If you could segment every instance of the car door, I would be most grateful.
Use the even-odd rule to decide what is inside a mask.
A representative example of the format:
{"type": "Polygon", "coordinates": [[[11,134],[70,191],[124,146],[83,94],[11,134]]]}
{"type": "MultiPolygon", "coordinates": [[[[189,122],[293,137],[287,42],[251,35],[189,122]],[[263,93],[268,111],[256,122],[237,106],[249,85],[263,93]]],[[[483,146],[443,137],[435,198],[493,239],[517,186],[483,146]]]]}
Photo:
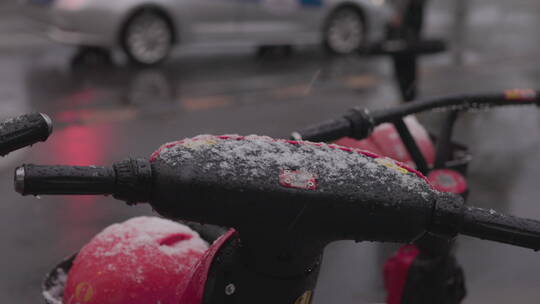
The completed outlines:
{"type": "Polygon", "coordinates": [[[246,38],[257,41],[261,44],[272,44],[301,42],[306,39],[310,40],[317,39],[320,28],[321,21],[324,16],[324,0],[243,0],[245,4],[242,12],[243,32],[246,38]]]}
{"type": "Polygon", "coordinates": [[[176,2],[176,9],[179,22],[180,31],[184,36],[180,38],[184,42],[220,42],[240,39],[239,34],[241,30],[240,18],[242,5],[240,0],[172,0],[176,2]]]}

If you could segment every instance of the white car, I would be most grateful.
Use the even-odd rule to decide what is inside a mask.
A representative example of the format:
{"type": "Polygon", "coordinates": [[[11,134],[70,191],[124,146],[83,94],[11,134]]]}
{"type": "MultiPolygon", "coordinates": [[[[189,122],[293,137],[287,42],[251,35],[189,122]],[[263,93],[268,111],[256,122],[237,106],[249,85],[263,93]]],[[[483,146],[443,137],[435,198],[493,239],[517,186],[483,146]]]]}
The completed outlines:
{"type": "Polygon", "coordinates": [[[321,43],[329,50],[337,54],[349,54],[354,52],[365,44],[377,41],[383,38],[386,26],[393,17],[394,12],[387,0],[24,0],[35,9],[44,11],[49,25],[48,35],[55,41],[73,45],[109,49],[121,47],[130,59],[136,63],[149,65],[158,63],[165,59],[174,45],[187,46],[215,47],[220,43],[252,46],[291,45],[321,43]]]}

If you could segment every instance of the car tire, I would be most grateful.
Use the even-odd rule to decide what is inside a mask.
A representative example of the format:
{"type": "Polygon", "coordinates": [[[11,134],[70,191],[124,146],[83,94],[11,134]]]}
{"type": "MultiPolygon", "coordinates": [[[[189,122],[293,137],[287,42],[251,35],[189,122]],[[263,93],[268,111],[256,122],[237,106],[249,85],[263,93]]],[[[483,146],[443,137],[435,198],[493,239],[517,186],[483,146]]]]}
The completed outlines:
{"type": "Polygon", "coordinates": [[[113,65],[113,61],[111,53],[109,49],[97,47],[91,47],[81,46],[74,54],[71,59],[71,68],[75,70],[79,69],[98,68],[109,67],[113,65]]]}
{"type": "Polygon", "coordinates": [[[272,46],[268,45],[258,46],[256,53],[256,58],[260,59],[273,58],[290,57],[293,53],[293,46],[291,45],[276,45],[272,46]]]}
{"type": "Polygon", "coordinates": [[[123,101],[125,105],[128,105],[143,109],[147,112],[165,112],[171,109],[171,105],[176,99],[176,90],[172,81],[165,74],[161,69],[135,69],[123,101]],[[151,99],[152,103],[148,103],[151,99]]]}
{"type": "Polygon", "coordinates": [[[323,35],[325,49],[335,55],[349,55],[355,53],[365,45],[366,39],[366,30],[365,21],[361,13],[355,9],[348,7],[343,7],[332,12],[327,20],[323,35]]]}
{"type": "Polygon", "coordinates": [[[123,29],[121,37],[121,44],[123,49],[130,61],[138,65],[148,66],[157,65],[167,58],[174,44],[174,35],[173,28],[168,18],[163,14],[154,10],[143,10],[133,15],[126,23],[123,29]]]}

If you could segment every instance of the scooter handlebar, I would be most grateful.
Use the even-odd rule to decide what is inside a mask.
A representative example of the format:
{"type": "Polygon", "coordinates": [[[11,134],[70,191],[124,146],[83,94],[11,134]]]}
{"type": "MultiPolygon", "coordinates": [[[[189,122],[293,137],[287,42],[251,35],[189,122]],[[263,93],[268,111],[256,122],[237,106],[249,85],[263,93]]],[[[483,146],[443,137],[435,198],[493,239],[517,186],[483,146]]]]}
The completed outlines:
{"type": "Polygon", "coordinates": [[[513,89],[501,93],[491,94],[461,95],[456,95],[412,102],[387,109],[371,111],[357,107],[352,109],[346,114],[336,119],[326,121],[309,127],[293,133],[293,138],[314,141],[332,141],[340,138],[349,136],[357,139],[362,139],[368,137],[376,126],[383,123],[392,122],[410,115],[431,110],[448,108],[452,110],[465,110],[478,109],[501,106],[532,105],[540,105],[540,91],[536,91],[528,89],[513,89]]]}
{"type": "Polygon", "coordinates": [[[151,169],[148,161],[137,159],[129,159],[115,164],[112,168],[96,166],[74,166],[52,165],[53,166],[27,164],[16,168],[14,178],[14,186],[16,191],[23,195],[113,195],[115,198],[129,202],[134,202],[138,199],[147,199],[148,195],[147,190],[151,181],[151,169]]]}
{"type": "Polygon", "coordinates": [[[540,221],[516,217],[499,213],[493,210],[489,210],[473,207],[467,207],[464,214],[461,230],[462,234],[517,246],[532,249],[536,251],[540,249],[540,221]]]}
{"type": "MultiPolygon", "coordinates": [[[[18,168],[15,175],[15,187],[18,192],[24,195],[105,195],[113,194],[117,198],[119,185],[117,181],[117,174],[113,168],[69,166],[49,166],[25,165],[18,168]]],[[[456,211],[441,213],[438,205],[434,210],[437,215],[438,227],[447,227],[461,234],[540,251],[540,221],[516,217],[489,210],[473,207],[466,207],[463,212],[456,211]],[[444,222],[451,222],[461,227],[451,227],[446,224],[440,225],[444,222]]],[[[137,187],[143,187],[148,185],[141,184],[137,187]]],[[[344,213],[344,217],[349,216],[344,213]]]]}
{"type": "Polygon", "coordinates": [[[339,146],[277,140],[263,137],[217,136],[206,135],[165,145],[154,154],[152,161],[132,159],[117,163],[111,168],[96,167],[48,166],[26,165],[16,169],[15,182],[17,191],[23,194],[111,194],[116,198],[130,203],[149,202],[157,212],[167,217],[241,228],[248,231],[288,226],[307,205],[310,211],[296,224],[301,231],[309,231],[319,238],[408,242],[426,231],[452,236],[458,233],[537,250],[540,249],[540,222],[506,215],[489,210],[465,206],[460,196],[436,191],[416,173],[388,159],[380,159],[358,150],[343,149],[339,146]]]}
{"type": "Polygon", "coordinates": [[[439,109],[442,110],[446,109],[455,110],[474,110],[503,106],[534,105],[540,106],[540,91],[536,91],[531,89],[511,89],[503,92],[490,94],[454,95],[449,96],[417,101],[404,104],[388,109],[373,111],[372,115],[375,125],[387,122],[391,122],[409,115],[416,114],[422,112],[439,109]]]}
{"type": "Polygon", "coordinates": [[[372,116],[368,110],[357,107],[351,109],[344,115],[338,118],[328,120],[321,123],[310,126],[292,134],[292,139],[299,140],[303,140],[315,142],[329,142],[344,137],[364,138],[370,135],[375,125],[375,123],[372,116]]]}
{"type": "Polygon", "coordinates": [[[116,178],[113,170],[110,168],[91,166],[46,166],[29,164],[18,167],[15,171],[15,190],[22,195],[44,195],[67,194],[85,195],[102,194],[112,194],[115,189],[116,178]]]}
{"type": "Polygon", "coordinates": [[[331,119],[315,125],[310,126],[292,134],[291,138],[295,140],[305,140],[315,142],[325,142],[335,140],[333,139],[348,136],[351,132],[351,122],[343,117],[338,117],[340,118],[331,119]]]}
{"type": "Polygon", "coordinates": [[[0,155],[4,156],[15,150],[46,140],[52,132],[52,121],[47,115],[38,113],[23,115],[0,122],[0,155]]]}

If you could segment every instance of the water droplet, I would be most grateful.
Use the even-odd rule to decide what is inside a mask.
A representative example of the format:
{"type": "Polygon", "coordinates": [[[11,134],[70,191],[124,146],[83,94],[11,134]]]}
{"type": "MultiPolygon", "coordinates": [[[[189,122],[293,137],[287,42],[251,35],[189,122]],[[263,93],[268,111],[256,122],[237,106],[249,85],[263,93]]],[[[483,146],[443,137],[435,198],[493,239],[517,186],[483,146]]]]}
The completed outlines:
{"type": "Polygon", "coordinates": [[[229,284],[225,287],[225,294],[227,295],[231,295],[235,293],[236,289],[235,285],[231,283],[229,284]]]}

